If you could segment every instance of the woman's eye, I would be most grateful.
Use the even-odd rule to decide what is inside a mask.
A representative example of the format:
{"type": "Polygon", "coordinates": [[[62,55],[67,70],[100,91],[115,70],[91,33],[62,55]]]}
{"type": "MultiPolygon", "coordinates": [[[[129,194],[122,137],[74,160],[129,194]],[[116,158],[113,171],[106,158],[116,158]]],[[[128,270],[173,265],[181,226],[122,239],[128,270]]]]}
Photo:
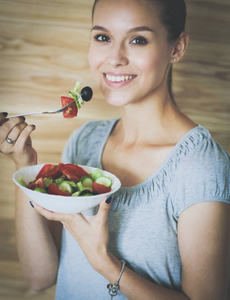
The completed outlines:
{"type": "Polygon", "coordinates": [[[94,39],[97,41],[102,42],[109,42],[110,40],[110,38],[108,36],[104,35],[96,35],[94,39]]]}
{"type": "Polygon", "coordinates": [[[131,42],[132,44],[136,44],[143,45],[147,44],[148,42],[145,38],[141,37],[138,37],[134,38],[131,42]]]}

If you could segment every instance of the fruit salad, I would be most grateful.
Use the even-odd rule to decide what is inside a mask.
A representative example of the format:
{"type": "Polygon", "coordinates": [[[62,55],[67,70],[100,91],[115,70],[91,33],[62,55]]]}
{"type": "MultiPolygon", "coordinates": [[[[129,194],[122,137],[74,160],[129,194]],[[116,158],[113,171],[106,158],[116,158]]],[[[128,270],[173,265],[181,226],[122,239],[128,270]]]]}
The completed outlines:
{"type": "Polygon", "coordinates": [[[89,173],[85,171],[82,167],[76,164],[66,164],[60,163],[56,165],[54,164],[45,164],[41,169],[34,180],[27,185],[22,177],[19,178],[18,181],[21,185],[37,192],[63,196],[91,196],[110,192],[113,183],[111,178],[104,176],[100,170],[96,169],[89,173]]]}

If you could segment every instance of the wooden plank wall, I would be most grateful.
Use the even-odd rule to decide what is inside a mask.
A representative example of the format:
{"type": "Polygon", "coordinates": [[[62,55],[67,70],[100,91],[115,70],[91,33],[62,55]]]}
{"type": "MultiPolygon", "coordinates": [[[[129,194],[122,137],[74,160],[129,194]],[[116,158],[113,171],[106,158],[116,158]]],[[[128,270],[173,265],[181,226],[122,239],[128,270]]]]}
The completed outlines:
{"type": "MultiPolygon", "coordinates": [[[[90,37],[92,0],[0,0],[0,111],[6,111],[10,114],[25,112],[55,109],[60,106],[60,95],[66,95],[68,90],[74,86],[76,79],[84,85],[90,85],[94,90],[94,100],[84,106],[76,119],[66,120],[61,115],[28,117],[26,122],[36,125],[37,129],[32,135],[33,143],[39,154],[39,162],[59,162],[61,158],[61,152],[71,131],[89,120],[114,118],[119,116],[119,111],[107,105],[103,100],[91,76],[87,60],[87,53],[90,37]]],[[[209,129],[216,140],[230,153],[230,103],[229,99],[230,61],[230,2],[226,0],[187,0],[188,13],[187,30],[190,36],[190,41],[188,50],[182,62],[175,64],[174,73],[174,90],[177,102],[180,108],[198,123],[209,129]]],[[[54,299],[54,289],[38,294],[30,290],[22,276],[16,253],[13,221],[14,217],[14,185],[12,181],[14,166],[8,159],[0,154],[0,299],[54,299]]]]}

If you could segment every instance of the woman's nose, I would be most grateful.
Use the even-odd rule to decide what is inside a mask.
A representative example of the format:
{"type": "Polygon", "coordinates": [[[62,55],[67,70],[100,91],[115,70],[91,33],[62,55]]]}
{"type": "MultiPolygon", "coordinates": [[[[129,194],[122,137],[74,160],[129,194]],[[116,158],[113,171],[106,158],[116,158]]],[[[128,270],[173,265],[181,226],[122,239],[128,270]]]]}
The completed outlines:
{"type": "Polygon", "coordinates": [[[124,46],[120,45],[114,45],[110,50],[108,56],[108,64],[114,67],[125,65],[129,64],[128,63],[128,60],[127,53],[124,46]]]}

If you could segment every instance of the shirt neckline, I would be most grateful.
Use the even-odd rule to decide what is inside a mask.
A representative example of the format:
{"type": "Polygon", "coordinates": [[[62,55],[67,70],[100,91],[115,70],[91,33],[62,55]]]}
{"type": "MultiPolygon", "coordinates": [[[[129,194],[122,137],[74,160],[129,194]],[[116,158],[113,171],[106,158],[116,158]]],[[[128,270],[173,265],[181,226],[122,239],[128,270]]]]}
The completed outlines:
{"type": "MultiPolygon", "coordinates": [[[[129,187],[121,186],[121,190],[131,191],[139,188],[143,186],[153,179],[158,176],[158,175],[165,167],[172,158],[177,152],[178,150],[185,141],[196,132],[206,132],[206,136],[208,132],[207,130],[200,125],[198,123],[198,125],[189,130],[173,148],[167,156],[161,165],[155,172],[139,184],[132,186],[129,187]]],[[[110,126],[107,127],[107,131],[101,144],[101,148],[99,152],[98,161],[99,168],[103,169],[102,162],[102,157],[105,146],[108,138],[114,129],[120,119],[121,118],[117,119],[110,120],[111,122],[110,126]]]]}

